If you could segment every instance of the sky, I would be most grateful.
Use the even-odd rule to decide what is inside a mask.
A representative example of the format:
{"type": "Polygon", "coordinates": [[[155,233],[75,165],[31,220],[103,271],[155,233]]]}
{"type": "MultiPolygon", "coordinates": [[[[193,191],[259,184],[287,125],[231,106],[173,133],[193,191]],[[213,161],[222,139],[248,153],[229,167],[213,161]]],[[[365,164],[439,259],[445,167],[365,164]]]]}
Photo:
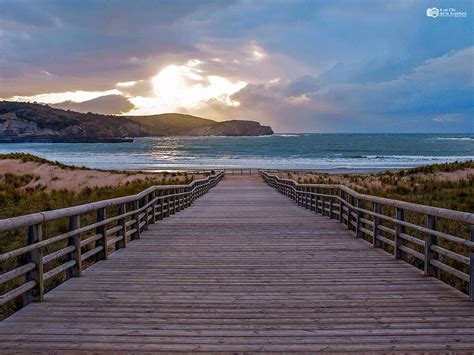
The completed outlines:
{"type": "Polygon", "coordinates": [[[170,112],[185,113],[220,120],[238,119],[255,120],[270,126],[277,132],[445,132],[474,133],[474,1],[402,0],[216,0],[122,1],[86,0],[52,1],[0,0],[0,99],[39,102],[83,112],[89,111],[109,114],[146,115],[170,112]],[[427,17],[427,7],[463,13],[463,17],[427,17]]]}

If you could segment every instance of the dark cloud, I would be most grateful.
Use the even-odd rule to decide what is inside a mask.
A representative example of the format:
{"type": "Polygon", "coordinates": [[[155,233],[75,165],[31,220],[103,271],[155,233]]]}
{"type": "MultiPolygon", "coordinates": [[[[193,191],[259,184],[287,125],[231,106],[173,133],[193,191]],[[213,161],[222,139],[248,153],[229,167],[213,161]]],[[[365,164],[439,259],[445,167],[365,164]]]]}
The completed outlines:
{"type": "Polygon", "coordinates": [[[267,124],[272,124],[276,130],[285,132],[320,131],[326,132],[343,131],[378,132],[383,131],[428,131],[473,132],[472,116],[474,112],[472,108],[474,75],[472,69],[472,61],[474,57],[474,47],[469,47],[440,57],[431,59],[391,80],[360,82],[356,80],[326,83],[327,73],[320,74],[322,78],[305,76],[283,85],[249,85],[231,97],[240,102],[239,108],[226,108],[216,102],[210,103],[206,110],[213,114],[223,113],[232,117],[258,119],[267,124]]]}
{"type": "Polygon", "coordinates": [[[136,86],[119,89],[126,95],[148,96],[154,92],[149,80],[168,64],[181,65],[194,58],[203,61],[201,68],[205,73],[248,82],[248,86],[233,96],[241,105],[237,107],[225,106],[220,100],[212,100],[195,111],[211,114],[217,118],[239,118],[260,119],[280,130],[385,130],[398,131],[407,128],[419,130],[448,130],[473,129],[467,118],[472,112],[472,71],[474,36],[473,29],[474,3],[469,0],[450,1],[440,0],[435,4],[430,0],[349,1],[303,0],[220,1],[216,0],[136,1],[115,0],[55,1],[0,0],[0,97],[80,90],[103,91],[113,89],[118,82],[139,81],[136,86]],[[426,7],[453,7],[468,12],[468,18],[436,19],[425,17],[426,7]],[[432,120],[449,114],[456,114],[456,120],[432,120]],[[266,55],[262,59],[252,54],[256,47],[266,55]],[[281,78],[278,84],[268,83],[274,78],[281,78]]]}

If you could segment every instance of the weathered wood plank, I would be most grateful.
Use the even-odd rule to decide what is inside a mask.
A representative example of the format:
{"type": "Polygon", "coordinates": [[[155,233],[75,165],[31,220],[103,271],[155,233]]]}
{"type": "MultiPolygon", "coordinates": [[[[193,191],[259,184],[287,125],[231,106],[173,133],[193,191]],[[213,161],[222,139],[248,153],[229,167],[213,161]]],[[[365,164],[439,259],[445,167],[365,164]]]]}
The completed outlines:
{"type": "Polygon", "coordinates": [[[236,176],[226,178],[207,194],[179,213],[150,225],[140,238],[84,271],[82,277],[71,279],[45,295],[45,302],[30,304],[0,324],[0,352],[79,352],[230,351],[320,351],[347,352],[474,351],[474,305],[468,302],[465,295],[436,279],[424,277],[422,272],[355,237],[338,222],[316,214],[314,210],[301,208],[254,176],[236,176]]]}

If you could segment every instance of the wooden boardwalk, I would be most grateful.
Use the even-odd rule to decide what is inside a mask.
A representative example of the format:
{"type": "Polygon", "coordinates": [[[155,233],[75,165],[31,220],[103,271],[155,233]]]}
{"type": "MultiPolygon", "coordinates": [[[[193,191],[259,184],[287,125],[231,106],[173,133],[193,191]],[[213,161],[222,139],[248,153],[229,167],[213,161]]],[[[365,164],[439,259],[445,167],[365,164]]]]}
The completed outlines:
{"type": "Polygon", "coordinates": [[[32,303],[0,324],[0,352],[29,351],[66,353],[74,351],[90,352],[217,351],[329,351],[334,352],[361,351],[413,351],[474,350],[474,304],[468,302],[465,295],[436,279],[425,277],[415,268],[355,237],[343,225],[297,206],[293,202],[263,183],[260,177],[237,176],[224,178],[218,185],[189,208],[154,225],[137,240],[84,271],[82,278],[72,278],[46,295],[44,303],[32,303]]]}

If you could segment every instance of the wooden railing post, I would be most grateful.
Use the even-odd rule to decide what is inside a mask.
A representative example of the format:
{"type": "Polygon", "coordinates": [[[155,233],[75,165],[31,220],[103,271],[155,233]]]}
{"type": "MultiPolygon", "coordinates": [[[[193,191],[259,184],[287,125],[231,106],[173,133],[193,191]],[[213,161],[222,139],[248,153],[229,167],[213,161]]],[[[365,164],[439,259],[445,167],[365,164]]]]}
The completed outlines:
{"type": "Polygon", "coordinates": [[[153,194],[153,199],[157,199],[153,205],[153,213],[154,219],[153,217],[154,223],[158,222],[161,218],[161,208],[160,201],[158,198],[160,195],[160,191],[155,191],[153,194]],[[160,211],[158,211],[159,209],[160,211]]]}
{"type": "Polygon", "coordinates": [[[186,194],[187,200],[187,207],[191,206],[192,202],[192,196],[191,189],[193,188],[189,187],[187,189],[187,196],[186,194]]]}
{"type": "Polygon", "coordinates": [[[312,199],[311,188],[307,187],[306,190],[306,199],[307,197],[306,203],[307,209],[311,210],[312,208],[312,199]]]}
{"type": "Polygon", "coordinates": [[[173,190],[172,194],[174,195],[173,198],[173,214],[176,214],[174,213],[179,212],[179,195],[177,197],[177,194],[179,194],[179,190],[180,189],[173,189],[172,192],[173,190]]]}
{"type": "Polygon", "coordinates": [[[188,200],[189,193],[188,192],[188,188],[186,187],[187,188],[183,188],[183,190],[182,190],[184,194],[183,197],[183,208],[185,208],[189,207],[188,200]]]}
{"type": "MultiPolygon", "coordinates": [[[[405,228],[402,224],[396,223],[395,227],[394,244],[394,255],[396,259],[400,259],[401,255],[400,245],[402,245],[402,238],[400,237],[400,233],[404,233],[405,232],[405,228]]],[[[396,219],[400,221],[404,221],[405,217],[405,215],[404,210],[400,208],[396,208],[396,219]]]]}
{"type": "Polygon", "coordinates": [[[134,202],[133,200],[133,210],[135,211],[132,216],[132,217],[135,221],[134,225],[136,230],[135,233],[132,234],[130,239],[132,240],[136,239],[140,239],[141,230],[140,229],[140,214],[139,210],[140,206],[139,200],[135,200],[134,202]]]}
{"type": "MultiPolygon", "coordinates": [[[[121,217],[118,221],[118,225],[122,227],[117,233],[117,236],[121,236],[124,238],[117,243],[116,247],[119,248],[124,248],[127,246],[126,229],[126,217],[121,217]]],[[[127,204],[123,203],[119,205],[118,215],[122,215],[126,214],[126,205],[127,204]]]]}
{"type": "MultiPolygon", "coordinates": [[[[359,238],[361,237],[360,226],[360,214],[359,210],[355,210],[356,216],[355,220],[356,224],[355,229],[355,235],[358,239],[359,238]]],[[[355,207],[359,208],[360,206],[360,199],[356,198],[358,199],[355,199],[355,207]]]]}
{"type": "Polygon", "coordinates": [[[160,190],[159,192],[160,200],[159,198],[160,208],[160,217],[159,219],[161,220],[165,218],[165,211],[164,213],[165,205],[165,198],[162,197],[166,194],[164,190],[160,190]]]}
{"type": "Polygon", "coordinates": [[[147,206],[149,201],[149,195],[147,195],[143,198],[142,202],[142,206],[146,206],[143,211],[145,214],[144,218],[145,218],[144,230],[148,230],[149,222],[149,206],[147,206]]]}
{"type": "MultiPolygon", "coordinates": [[[[106,234],[107,226],[104,224],[96,228],[96,234],[101,234],[102,236],[101,238],[97,240],[96,245],[97,246],[102,246],[103,250],[96,254],[95,260],[96,262],[100,260],[106,260],[108,255],[107,254],[107,232],[106,234]]],[[[106,217],[106,212],[105,208],[99,208],[96,213],[96,217],[97,222],[105,221],[106,217]]]]}
{"type": "Polygon", "coordinates": [[[170,214],[175,214],[177,210],[177,200],[176,191],[177,191],[176,189],[172,189],[171,192],[172,196],[171,199],[173,202],[173,206],[172,213],[170,214]]]}
{"type": "Polygon", "coordinates": [[[348,203],[347,208],[347,229],[351,230],[351,218],[352,218],[351,214],[352,210],[351,205],[353,205],[353,199],[352,195],[349,194],[347,199],[348,203]]]}
{"type": "Polygon", "coordinates": [[[182,188],[178,188],[177,190],[176,188],[176,194],[177,192],[178,196],[176,196],[177,206],[176,211],[178,212],[182,209],[181,206],[181,196],[180,194],[182,190],[180,189],[182,188]]]}
{"type": "Polygon", "coordinates": [[[156,223],[158,219],[157,216],[158,203],[155,200],[157,196],[157,195],[156,191],[153,191],[150,195],[153,202],[152,205],[152,217],[151,222],[152,224],[156,223]]]}
{"type": "MultiPolygon", "coordinates": [[[[23,296],[23,305],[29,304],[31,302],[39,302],[43,301],[44,297],[43,262],[43,252],[42,248],[38,248],[26,254],[26,264],[31,262],[35,263],[36,267],[25,275],[26,282],[34,281],[36,284],[34,288],[27,292],[23,296]]],[[[42,224],[36,224],[28,227],[28,245],[34,244],[41,241],[43,237],[42,232],[42,224]]]]}
{"type": "MultiPolygon", "coordinates": [[[[474,302],[474,250],[471,246],[471,248],[469,252],[470,263],[469,268],[469,300],[474,302]]],[[[474,243],[474,225],[470,225],[470,241],[474,243]]]]}
{"type": "Polygon", "coordinates": [[[321,201],[321,215],[324,216],[325,216],[325,206],[326,198],[322,196],[320,197],[321,201]]]}
{"type": "MultiPolygon", "coordinates": [[[[372,242],[374,247],[379,247],[380,242],[379,244],[377,237],[379,230],[378,226],[381,224],[381,218],[377,216],[374,216],[373,236],[373,240],[372,242]]],[[[379,203],[374,202],[373,205],[373,212],[377,214],[380,214],[381,212],[381,207],[379,203]]]]}
{"type": "MultiPolygon", "coordinates": [[[[427,234],[425,241],[425,255],[424,272],[425,276],[434,276],[435,268],[430,264],[431,260],[435,259],[436,255],[431,249],[431,246],[436,244],[436,237],[431,234],[427,234]]],[[[434,216],[428,215],[427,218],[427,228],[432,230],[436,230],[436,220],[434,216]]]]}
{"type": "Polygon", "coordinates": [[[308,209],[310,208],[310,196],[312,195],[309,195],[309,188],[307,187],[305,187],[305,208],[308,209]]]}
{"type": "Polygon", "coordinates": [[[319,202],[321,199],[320,195],[319,197],[320,189],[318,186],[316,189],[316,191],[318,195],[315,196],[315,209],[317,213],[321,212],[319,210],[319,202]]]}
{"type": "Polygon", "coordinates": [[[342,204],[343,198],[343,193],[342,189],[339,189],[339,195],[340,199],[339,204],[339,222],[342,223],[343,221],[343,202],[342,204]]]}
{"type": "Polygon", "coordinates": [[[173,197],[173,214],[176,214],[179,210],[179,196],[175,195],[179,193],[179,189],[174,188],[172,191],[173,197]]]}
{"type": "MultiPolygon", "coordinates": [[[[333,215],[332,209],[333,209],[332,205],[333,201],[333,198],[331,197],[329,197],[329,219],[332,219],[333,215]]],[[[328,191],[328,195],[332,195],[332,189],[329,189],[328,191]]]]}
{"type": "MultiPolygon", "coordinates": [[[[81,238],[80,234],[76,234],[68,239],[68,246],[74,246],[75,250],[71,252],[68,256],[68,260],[75,260],[77,263],[66,271],[67,278],[74,277],[81,277],[81,270],[82,266],[81,259],[81,238]]],[[[69,218],[69,231],[73,231],[80,228],[80,215],[74,215],[69,218]]]]}

